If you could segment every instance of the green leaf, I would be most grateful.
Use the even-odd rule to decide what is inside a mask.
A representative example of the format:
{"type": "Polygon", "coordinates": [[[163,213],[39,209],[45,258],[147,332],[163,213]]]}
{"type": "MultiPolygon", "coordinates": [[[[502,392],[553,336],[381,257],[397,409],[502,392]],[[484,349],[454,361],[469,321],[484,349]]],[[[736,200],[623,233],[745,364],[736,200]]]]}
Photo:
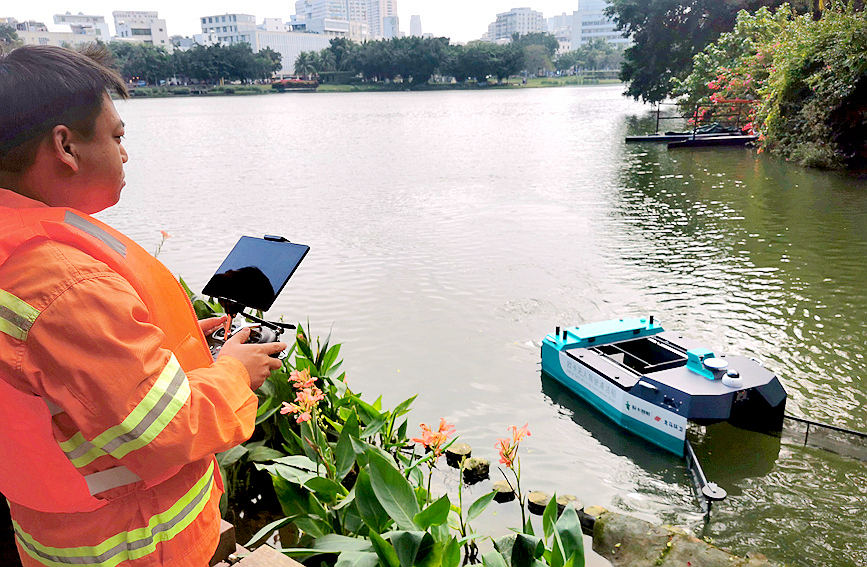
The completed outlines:
{"type": "Polygon", "coordinates": [[[394,548],[377,533],[372,531],[370,534],[370,538],[376,553],[382,563],[388,567],[400,567],[400,562],[394,548]]]}
{"type": "Polygon", "coordinates": [[[290,456],[280,456],[282,457],[272,459],[274,463],[287,465],[293,467],[314,472],[318,469],[316,462],[303,455],[292,455],[290,456]]]}
{"type": "Polygon", "coordinates": [[[371,485],[381,505],[400,528],[411,530],[415,528],[413,519],[420,510],[412,487],[390,460],[386,460],[378,451],[368,451],[369,468],[371,485]]]}
{"type": "Polygon", "coordinates": [[[375,552],[361,552],[347,551],[349,552],[344,552],[339,555],[335,567],[377,567],[379,564],[379,558],[375,552]]]}
{"type": "Polygon", "coordinates": [[[523,528],[523,533],[532,536],[536,535],[535,534],[532,524],[532,518],[528,516],[526,522],[526,523],[523,528]]]}
{"type": "Polygon", "coordinates": [[[451,505],[447,495],[443,495],[442,497],[431,504],[426,508],[417,514],[413,519],[415,524],[421,529],[426,530],[432,526],[443,525],[447,520],[451,505]]]}
{"type": "Polygon", "coordinates": [[[561,541],[556,530],[553,530],[553,536],[554,536],[551,549],[550,556],[548,563],[552,567],[564,567],[566,559],[563,553],[561,541]]]}
{"type": "Polygon", "coordinates": [[[289,517],[295,517],[309,515],[312,511],[309,499],[309,492],[299,485],[290,482],[278,476],[272,476],[272,483],[279,503],[284,514],[289,517]]]}
{"type": "Polygon", "coordinates": [[[346,496],[347,490],[341,485],[325,477],[317,476],[305,481],[304,486],[312,490],[321,501],[329,503],[334,503],[337,499],[337,495],[346,496]]]}
{"type": "Polygon", "coordinates": [[[244,546],[248,548],[259,543],[263,539],[274,531],[292,522],[292,517],[285,517],[269,523],[254,534],[244,546]]]}
{"type": "Polygon", "coordinates": [[[267,420],[275,414],[277,413],[281,406],[277,405],[267,410],[267,405],[271,404],[269,399],[266,404],[262,406],[257,414],[255,425],[258,425],[267,420]]]}
{"type": "Polygon", "coordinates": [[[550,498],[550,499],[543,513],[542,520],[544,538],[547,541],[551,536],[554,531],[554,525],[557,521],[558,513],[556,498],[556,493],[550,498]]]}
{"type": "Polygon", "coordinates": [[[321,553],[365,552],[371,552],[373,548],[370,541],[366,539],[346,536],[337,534],[328,534],[316,540],[311,548],[321,553]]]}
{"type": "Polygon", "coordinates": [[[562,546],[563,555],[570,558],[575,557],[574,563],[575,567],[584,567],[585,560],[584,551],[583,536],[579,517],[573,506],[567,506],[556,523],[555,528],[561,542],[562,546]]]}
{"type": "Polygon", "coordinates": [[[388,421],[388,416],[382,416],[377,419],[371,423],[362,431],[360,436],[362,439],[366,439],[380,432],[385,425],[388,421]]]}
{"type": "Polygon", "coordinates": [[[482,555],[483,566],[487,567],[509,567],[509,565],[504,558],[499,552],[495,551],[491,551],[482,555]]]}
{"type": "Polygon", "coordinates": [[[321,362],[319,366],[321,373],[326,374],[333,364],[338,356],[340,351],[341,346],[340,344],[336,344],[329,348],[323,357],[321,362]]]}
{"type": "Polygon", "coordinates": [[[286,456],[281,452],[265,446],[260,446],[249,451],[248,460],[255,462],[267,462],[286,456]]]}
{"type": "Polygon", "coordinates": [[[496,495],[496,491],[493,491],[482,496],[470,505],[467,514],[467,523],[469,523],[480,515],[485,510],[496,495]]]}
{"type": "Polygon", "coordinates": [[[372,532],[382,532],[392,522],[386,510],[380,504],[372,488],[369,475],[366,468],[360,471],[354,487],[355,493],[355,503],[359,513],[372,532]]]}
{"type": "Polygon", "coordinates": [[[238,445],[217,455],[218,464],[223,467],[229,467],[235,463],[241,458],[248,453],[248,449],[243,445],[238,445]]]}
{"type": "Polygon", "coordinates": [[[356,457],[350,436],[350,428],[344,427],[336,444],[335,453],[336,478],[342,480],[354,466],[356,457]]]}
{"type": "Polygon", "coordinates": [[[461,559],[460,545],[456,538],[452,537],[448,542],[443,553],[442,567],[459,567],[461,559]]]}
{"type": "Polygon", "coordinates": [[[417,394],[405,400],[396,406],[394,410],[390,413],[396,418],[408,413],[411,405],[417,397],[417,394]]]}
{"type": "Polygon", "coordinates": [[[330,526],[324,522],[313,517],[300,517],[295,520],[295,523],[300,530],[316,539],[323,537],[330,532],[330,526]]]}
{"type": "Polygon", "coordinates": [[[390,541],[394,548],[401,566],[402,567],[412,567],[415,563],[420,548],[425,537],[431,538],[430,534],[423,531],[398,531],[390,533],[390,541]]]}
{"type": "Polygon", "coordinates": [[[494,541],[495,549],[503,555],[511,567],[532,567],[536,559],[543,556],[544,550],[544,545],[542,540],[534,536],[519,533],[509,535],[494,541]]]}
{"type": "Polygon", "coordinates": [[[314,473],[301,469],[281,464],[270,464],[268,465],[256,464],[256,468],[260,470],[265,470],[274,476],[278,476],[294,484],[303,485],[309,480],[318,476],[314,473]]]}

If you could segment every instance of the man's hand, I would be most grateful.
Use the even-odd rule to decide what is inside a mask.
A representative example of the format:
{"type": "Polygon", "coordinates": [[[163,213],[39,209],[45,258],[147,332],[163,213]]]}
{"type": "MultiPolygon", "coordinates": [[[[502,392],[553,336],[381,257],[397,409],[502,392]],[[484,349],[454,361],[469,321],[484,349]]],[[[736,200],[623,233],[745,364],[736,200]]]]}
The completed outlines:
{"type": "Polygon", "coordinates": [[[287,345],[281,342],[258,344],[245,344],[250,334],[250,328],[243,328],[224,343],[218,357],[230,356],[240,361],[245,367],[250,375],[251,389],[255,390],[259,388],[269,376],[272,370],[279,368],[283,364],[279,359],[270,356],[286,349],[287,345]]]}
{"type": "Polygon", "coordinates": [[[205,336],[209,336],[210,335],[228,320],[228,316],[224,315],[219,317],[213,317],[204,319],[200,319],[198,322],[201,329],[205,336]]]}

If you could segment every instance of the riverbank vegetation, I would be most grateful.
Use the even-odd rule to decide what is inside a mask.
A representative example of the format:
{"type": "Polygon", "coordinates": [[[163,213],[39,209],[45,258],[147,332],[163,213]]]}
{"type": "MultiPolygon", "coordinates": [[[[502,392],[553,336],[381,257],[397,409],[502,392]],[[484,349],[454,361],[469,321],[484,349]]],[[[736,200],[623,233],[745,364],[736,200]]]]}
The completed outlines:
{"type": "Polygon", "coordinates": [[[867,17],[850,6],[835,5],[825,8],[817,20],[810,14],[799,15],[786,4],[773,11],[763,7],[754,13],[741,12],[732,31],[724,34],[694,57],[692,72],[682,81],[675,81],[675,94],[679,95],[683,110],[699,108],[701,113],[729,114],[730,101],[746,101],[748,128],[760,133],[760,150],[773,152],[805,166],[833,169],[867,169],[867,91],[867,17]]]}
{"type": "Polygon", "coordinates": [[[557,54],[559,43],[553,35],[546,33],[533,33],[520,36],[515,34],[510,43],[501,45],[477,40],[464,45],[452,45],[448,38],[429,38],[409,37],[359,43],[340,38],[331,40],[329,47],[318,52],[301,52],[295,62],[295,72],[301,75],[320,77],[323,82],[351,83],[392,82],[399,77],[404,86],[415,88],[427,84],[435,75],[440,81],[462,83],[469,81],[479,83],[490,78],[502,82],[511,77],[521,75],[526,78],[544,76],[556,69],[562,75],[590,74],[618,68],[622,58],[621,49],[601,40],[594,40],[582,45],[578,50],[557,54]]]}
{"type": "MultiPolygon", "coordinates": [[[[468,563],[520,567],[580,567],[584,565],[583,537],[577,511],[569,505],[560,513],[553,497],[536,527],[528,518],[513,533],[494,539],[477,532],[471,524],[486,511],[496,493],[488,492],[471,502],[465,501],[462,473],[453,491],[442,494],[432,492],[430,481],[446,449],[456,439],[454,427],[442,419],[436,427],[422,424],[418,430],[406,420],[415,395],[388,410],[379,398],[371,403],[350,388],[340,357],[341,345],[315,339],[300,324],[282,368],[274,372],[258,391],[259,403],[253,439],[217,456],[227,489],[226,510],[232,519],[259,517],[250,508],[271,509],[278,514],[249,539],[248,546],[261,542],[279,529],[282,550],[307,565],[362,566],[458,566],[468,563]],[[481,553],[478,543],[492,540],[492,550],[481,553]]],[[[530,434],[527,426],[510,428],[511,434],[496,444],[505,474],[518,494],[521,517],[525,517],[526,500],[520,489],[520,442],[530,434]]],[[[209,316],[220,310],[219,306],[189,292],[199,317],[209,316]]]]}

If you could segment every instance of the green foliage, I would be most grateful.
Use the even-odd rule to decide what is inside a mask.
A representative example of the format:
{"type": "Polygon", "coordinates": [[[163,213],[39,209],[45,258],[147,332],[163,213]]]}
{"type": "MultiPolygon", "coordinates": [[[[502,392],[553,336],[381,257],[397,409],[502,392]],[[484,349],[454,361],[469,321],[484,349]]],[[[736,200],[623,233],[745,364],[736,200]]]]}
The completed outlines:
{"type": "Polygon", "coordinates": [[[18,36],[15,28],[6,24],[0,24],[0,54],[7,52],[23,44],[18,36]]]}
{"type": "Polygon", "coordinates": [[[254,54],[248,44],[196,46],[187,51],[176,50],[170,54],[164,48],[141,43],[121,42],[110,42],[108,46],[116,62],[116,67],[126,80],[141,80],[157,85],[173,76],[183,79],[191,79],[215,84],[221,80],[248,82],[259,79],[268,79],[281,68],[281,55],[268,47],[254,54]]]}
{"type": "MultiPolygon", "coordinates": [[[[249,546],[266,539],[273,530],[293,524],[301,533],[298,545],[283,550],[310,565],[324,564],[403,567],[458,567],[461,563],[461,545],[467,555],[463,560],[477,563],[475,540],[482,537],[468,525],[485,511],[496,493],[486,493],[471,503],[464,513],[461,484],[457,506],[445,494],[433,499],[424,485],[421,465],[434,466],[434,452],[419,456],[407,435],[406,417],[416,396],[408,398],[390,410],[383,408],[380,398],[370,404],[348,387],[339,357],[341,346],[328,338],[311,340],[308,328],[299,325],[289,355],[258,392],[257,431],[249,442],[217,455],[232,507],[239,504],[238,499],[254,494],[269,498],[257,474],[268,474],[274,495],[285,517],[269,523],[250,538],[249,546]],[[307,419],[300,411],[286,411],[288,404],[303,405],[299,393],[304,389],[321,390],[323,396],[309,410],[307,419]],[[260,483],[251,490],[241,490],[250,483],[260,483]]],[[[536,565],[546,565],[549,557],[561,557],[566,553],[577,554],[574,538],[582,539],[577,514],[569,527],[577,533],[558,535],[572,517],[565,514],[556,520],[556,505],[546,512],[546,539],[523,534],[504,539],[500,548],[508,550],[513,566],[520,567],[524,558],[532,556],[536,565]],[[547,538],[556,542],[557,555],[546,547],[547,538]]],[[[181,281],[201,319],[219,312],[219,305],[196,295],[181,281]]],[[[550,563],[560,567],[564,561],[550,563]]]]}
{"type": "Polygon", "coordinates": [[[582,44],[575,50],[561,54],[554,61],[555,68],[560,71],[575,71],[579,69],[590,70],[613,69],[619,68],[623,61],[623,48],[600,38],[594,38],[582,44]]]}
{"type": "Polygon", "coordinates": [[[726,101],[735,98],[757,101],[750,107],[747,126],[761,133],[761,151],[769,150],[806,166],[829,168],[863,168],[867,162],[867,126],[863,102],[867,93],[867,18],[850,8],[828,7],[819,19],[794,14],[786,4],[773,12],[763,8],[752,14],[741,12],[732,31],[724,34],[695,57],[693,72],[677,84],[682,109],[701,108],[701,101],[710,99],[701,112],[726,113],[726,101]]]}
{"type": "MultiPolygon", "coordinates": [[[[735,23],[737,13],[741,10],[753,11],[763,6],[774,7],[781,5],[783,0],[734,0],[723,2],[711,0],[610,0],[606,13],[615,20],[619,29],[632,38],[633,45],[626,49],[620,77],[628,83],[626,94],[636,99],[652,102],[658,102],[668,97],[675,87],[674,80],[683,80],[692,70],[693,57],[722,34],[731,30],[735,23]]],[[[809,10],[809,3],[804,0],[798,0],[796,6],[803,11],[809,10]]]]}
{"type": "Polygon", "coordinates": [[[559,47],[559,43],[555,36],[546,32],[535,32],[521,35],[517,33],[513,34],[511,40],[512,45],[522,49],[532,46],[541,46],[544,50],[549,60],[554,57],[556,52],[559,47]]]}

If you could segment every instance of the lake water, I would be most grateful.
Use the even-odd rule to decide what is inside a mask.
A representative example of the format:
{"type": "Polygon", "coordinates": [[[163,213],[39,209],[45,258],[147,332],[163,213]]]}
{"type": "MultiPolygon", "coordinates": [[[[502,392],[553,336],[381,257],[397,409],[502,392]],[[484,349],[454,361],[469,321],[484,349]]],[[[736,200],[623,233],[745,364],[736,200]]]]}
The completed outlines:
{"type": "MultiPolygon", "coordinates": [[[[510,425],[528,422],[532,435],[522,444],[524,488],[575,494],[586,504],[599,504],[654,521],[682,525],[738,554],[756,550],[789,565],[867,566],[867,464],[830,453],[721,426],[691,433],[708,475],[730,493],[705,526],[681,460],[643,447],[540,375],[539,340],[556,326],[651,313],[668,329],[681,331],[721,350],[757,356],[780,376],[789,394],[788,413],[863,430],[867,428],[867,323],[867,180],[802,169],[744,149],[666,151],[665,146],[623,144],[624,135],[653,130],[650,108],[620,97],[621,86],[413,93],[290,94],[239,98],[139,99],[117,104],[127,126],[127,186],[121,203],[101,217],[153,250],[163,229],[171,234],[159,257],[198,291],[240,235],[281,234],[312,249],[270,314],[310,323],[313,333],[340,341],[350,386],[390,407],[418,392],[409,428],[447,418],[479,455],[497,461],[494,444],[510,425]]],[[[477,527],[496,534],[519,522],[515,505],[498,506],[477,527]]],[[[456,473],[438,480],[454,488],[456,473]]]]}

